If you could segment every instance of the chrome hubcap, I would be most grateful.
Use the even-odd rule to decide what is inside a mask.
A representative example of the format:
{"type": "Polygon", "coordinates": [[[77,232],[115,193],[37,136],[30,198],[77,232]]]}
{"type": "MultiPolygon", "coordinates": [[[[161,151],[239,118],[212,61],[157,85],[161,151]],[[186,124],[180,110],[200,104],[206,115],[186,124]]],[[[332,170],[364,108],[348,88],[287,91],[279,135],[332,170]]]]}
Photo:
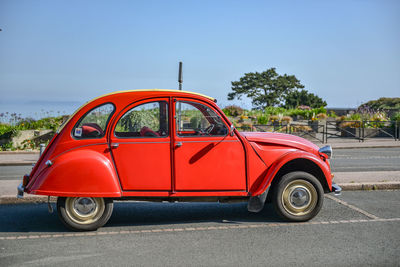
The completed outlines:
{"type": "Polygon", "coordinates": [[[309,182],[303,179],[299,179],[290,182],[284,189],[282,193],[282,203],[285,210],[289,213],[296,216],[300,216],[305,215],[309,213],[316,207],[318,199],[318,195],[317,191],[313,185],[309,182]]]}
{"type": "Polygon", "coordinates": [[[84,216],[89,214],[93,212],[96,208],[96,204],[93,200],[92,198],[77,198],[74,202],[74,208],[77,213],[84,216]]]}
{"type": "Polygon", "coordinates": [[[301,207],[307,204],[308,204],[310,198],[309,193],[306,189],[302,188],[296,188],[291,192],[290,196],[290,200],[293,206],[297,207],[301,207]]]}
{"type": "Polygon", "coordinates": [[[103,214],[105,210],[105,203],[103,198],[79,197],[67,197],[65,204],[65,209],[67,214],[70,219],[76,223],[81,224],[90,224],[95,222],[99,220],[103,214]]]}

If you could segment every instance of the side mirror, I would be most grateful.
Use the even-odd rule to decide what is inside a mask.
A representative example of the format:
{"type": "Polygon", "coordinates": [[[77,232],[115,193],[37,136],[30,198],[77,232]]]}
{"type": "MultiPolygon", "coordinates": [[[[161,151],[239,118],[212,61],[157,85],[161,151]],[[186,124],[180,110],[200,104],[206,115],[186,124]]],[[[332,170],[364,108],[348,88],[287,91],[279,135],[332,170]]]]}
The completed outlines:
{"type": "Polygon", "coordinates": [[[230,127],[230,136],[233,136],[234,134],[234,132],[235,128],[233,124],[231,124],[230,127]]]}

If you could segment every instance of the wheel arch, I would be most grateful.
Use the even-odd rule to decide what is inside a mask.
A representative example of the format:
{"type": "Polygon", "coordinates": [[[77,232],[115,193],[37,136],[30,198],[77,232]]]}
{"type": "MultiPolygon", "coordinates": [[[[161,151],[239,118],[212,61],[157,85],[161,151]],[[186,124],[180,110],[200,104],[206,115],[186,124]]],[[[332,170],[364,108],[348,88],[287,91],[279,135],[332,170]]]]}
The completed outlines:
{"type": "Polygon", "coordinates": [[[268,194],[267,199],[270,200],[272,192],[273,192],[276,185],[285,174],[296,171],[302,171],[310,174],[317,178],[320,182],[323,188],[325,193],[330,192],[330,189],[324,173],[320,167],[316,163],[309,159],[303,158],[296,158],[289,161],[284,164],[275,175],[270,185],[270,189],[268,194]]]}
{"type": "Polygon", "coordinates": [[[314,154],[304,151],[299,150],[295,150],[284,154],[273,162],[269,167],[264,177],[260,183],[256,184],[251,188],[250,192],[251,196],[257,196],[263,194],[266,190],[273,191],[273,187],[272,186],[276,184],[283,175],[291,171],[304,171],[313,175],[320,181],[323,188],[325,192],[331,192],[332,181],[331,176],[331,171],[329,165],[321,158],[314,154]]]}

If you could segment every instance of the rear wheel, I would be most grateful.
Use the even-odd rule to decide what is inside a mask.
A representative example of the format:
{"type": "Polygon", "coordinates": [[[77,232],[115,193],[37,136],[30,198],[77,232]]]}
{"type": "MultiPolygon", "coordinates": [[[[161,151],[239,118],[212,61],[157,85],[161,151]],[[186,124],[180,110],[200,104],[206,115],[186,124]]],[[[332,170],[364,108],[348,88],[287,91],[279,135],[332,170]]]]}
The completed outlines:
{"type": "Polygon", "coordinates": [[[324,192],[320,181],[312,175],[308,173],[298,171],[300,172],[292,172],[287,174],[282,177],[275,188],[272,199],[275,209],[280,216],[285,219],[291,221],[306,221],[315,217],[319,212],[323,204],[324,192]]]}
{"type": "Polygon", "coordinates": [[[87,231],[96,230],[100,227],[104,225],[109,219],[112,213],[113,207],[113,203],[112,199],[103,198],[81,197],[59,197],[57,201],[57,207],[58,215],[61,220],[65,226],[72,230],[79,231],[87,231]]]}

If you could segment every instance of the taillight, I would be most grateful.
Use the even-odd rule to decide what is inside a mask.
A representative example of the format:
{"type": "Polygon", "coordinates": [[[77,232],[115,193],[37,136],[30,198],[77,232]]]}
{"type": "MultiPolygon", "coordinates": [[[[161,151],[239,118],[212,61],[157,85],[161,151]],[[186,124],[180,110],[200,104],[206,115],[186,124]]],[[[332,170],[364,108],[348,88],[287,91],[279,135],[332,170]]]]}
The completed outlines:
{"type": "Polygon", "coordinates": [[[22,183],[24,187],[28,184],[29,180],[29,178],[30,178],[28,174],[25,174],[23,178],[23,183],[22,183]]]}

